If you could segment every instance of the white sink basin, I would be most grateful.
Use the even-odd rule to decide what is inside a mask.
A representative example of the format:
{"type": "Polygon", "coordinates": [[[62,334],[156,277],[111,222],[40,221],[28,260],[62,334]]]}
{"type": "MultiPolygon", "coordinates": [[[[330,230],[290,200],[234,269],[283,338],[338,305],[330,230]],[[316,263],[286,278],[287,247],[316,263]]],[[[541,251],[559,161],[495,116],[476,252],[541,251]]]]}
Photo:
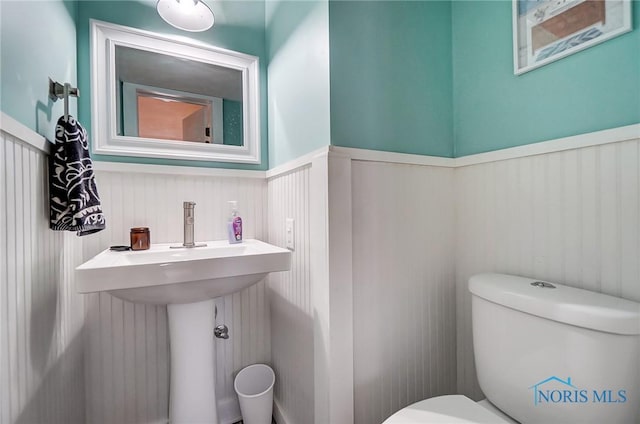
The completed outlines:
{"type": "Polygon", "coordinates": [[[167,304],[171,358],[170,399],[170,422],[177,424],[196,423],[219,424],[215,388],[215,370],[214,327],[216,323],[214,298],[239,291],[261,280],[270,272],[290,270],[291,251],[256,240],[245,240],[242,244],[231,245],[226,241],[206,241],[207,247],[170,249],[178,244],[154,244],[149,250],[120,252],[105,250],[76,269],[77,290],[81,293],[106,292],[123,299],[138,303],[167,304]]]}
{"type": "Polygon", "coordinates": [[[87,293],[104,291],[122,299],[138,303],[157,304],[169,304],[197,302],[229,294],[243,289],[259,281],[270,272],[288,270],[290,266],[290,251],[258,240],[245,240],[242,244],[231,245],[226,241],[207,241],[207,247],[171,249],[180,243],[162,244],[153,244],[149,250],[120,252],[105,250],[76,269],[78,293],[87,293]]]}

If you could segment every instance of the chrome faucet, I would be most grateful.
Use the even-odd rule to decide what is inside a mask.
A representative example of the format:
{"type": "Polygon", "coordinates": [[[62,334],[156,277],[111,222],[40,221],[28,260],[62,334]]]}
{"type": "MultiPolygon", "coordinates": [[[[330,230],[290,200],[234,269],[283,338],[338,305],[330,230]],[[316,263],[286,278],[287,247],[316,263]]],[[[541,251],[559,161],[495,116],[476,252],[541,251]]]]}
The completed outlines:
{"type": "Polygon", "coordinates": [[[182,248],[180,247],[188,248],[203,247],[207,245],[203,243],[199,244],[194,243],[194,210],[196,203],[192,201],[183,201],[184,213],[184,243],[180,246],[169,246],[172,248],[182,248]]]}
{"type": "Polygon", "coordinates": [[[187,248],[191,248],[195,247],[194,238],[194,212],[195,202],[191,201],[186,201],[183,203],[184,211],[184,239],[183,246],[187,248]]]}

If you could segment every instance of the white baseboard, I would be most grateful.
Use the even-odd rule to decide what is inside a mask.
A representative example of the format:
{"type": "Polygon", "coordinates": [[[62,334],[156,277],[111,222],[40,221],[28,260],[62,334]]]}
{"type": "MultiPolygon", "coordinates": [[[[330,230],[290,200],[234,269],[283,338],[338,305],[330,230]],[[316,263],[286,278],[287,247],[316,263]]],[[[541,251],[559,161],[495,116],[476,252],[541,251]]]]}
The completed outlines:
{"type": "Polygon", "coordinates": [[[274,398],[273,412],[273,416],[277,424],[292,424],[288,419],[282,408],[277,400],[277,399],[274,398]]]}
{"type": "Polygon", "coordinates": [[[50,144],[45,137],[39,134],[3,112],[0,112],[0,129],[10,135],[42,151],[48,155],[50,151],[50,144]]]}
{"type": "Polygon", "coordinates": [[[636,139],[640,139],[640,123],[631,125],[560,138],[551,140],[488,152],[455,158],[455,167],[461,167],[484,163],[552,153],[563,151],[590,147],[600,145],[627,141],[636,139]]]}
{"type": "Polygon", "coordinates": [[[449,158],[408,154],[334,146],[330,146],[330,151],[348,156],[353,160],[393,163],[412,165],[447,167],[455,168],[485,163],[551,153],[631,140],[640,139],[640,124],[631,125],[561,138],[546,141],[455,158],[449,158]]]}
{"type": "Polygon", "coordinates": [[[310,165],[315,157],[325,154],[330,150],[330,146],[326,146],[321,148],[304,155],[273,168],[269,169],[266,173],[266,178],[268,179],[283,175],[294,171],[300,168],[310,165]]]}
{"type": "Polygon", "coordinates": [[[251,178],[266,179],[265,171],[242,170],[222,168],[210,168],[181,166],[129,163],[98,161],[94,161],[94,170],[102,172],[113,172],[170,175],[195,176],[223,177],[236,178],[251,178]]]}
{"type": "Polygon", "coordinates": [[[329,151],[349,157],[353,160],[375,162],[396,163],[410,165],[449,167],[455,167],[455,160],[457,159],[452,158],[411,154],[401,153],[364,149],[335,146],[331,146],[329,151]]]}

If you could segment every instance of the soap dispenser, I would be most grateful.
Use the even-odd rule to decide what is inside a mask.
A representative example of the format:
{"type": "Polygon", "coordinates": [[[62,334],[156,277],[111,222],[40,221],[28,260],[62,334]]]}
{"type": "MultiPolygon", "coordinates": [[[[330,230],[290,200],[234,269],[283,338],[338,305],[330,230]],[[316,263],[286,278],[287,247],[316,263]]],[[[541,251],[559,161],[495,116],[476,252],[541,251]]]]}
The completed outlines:
{"type": "Polygon", "coordinates": [[[229,243],[231,244],[242,243],[242,220],[238,212],[237,205],[237,201],[229,201],[229,216],[227,224],[228,236],[229,243]]]}

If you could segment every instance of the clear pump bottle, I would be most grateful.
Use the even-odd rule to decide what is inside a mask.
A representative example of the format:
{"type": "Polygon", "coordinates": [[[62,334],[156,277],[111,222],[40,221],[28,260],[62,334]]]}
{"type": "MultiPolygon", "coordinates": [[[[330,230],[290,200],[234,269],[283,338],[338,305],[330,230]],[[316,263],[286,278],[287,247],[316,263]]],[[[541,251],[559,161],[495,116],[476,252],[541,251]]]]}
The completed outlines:
{"type": "Polygon", "coordinates": [[[229,201],[229,217],[227,223],[228,239],[230,244],[241,243],[243,238],[242,233],[242,220],[238,212],[237,205],[237,201],[229,201]]]}

